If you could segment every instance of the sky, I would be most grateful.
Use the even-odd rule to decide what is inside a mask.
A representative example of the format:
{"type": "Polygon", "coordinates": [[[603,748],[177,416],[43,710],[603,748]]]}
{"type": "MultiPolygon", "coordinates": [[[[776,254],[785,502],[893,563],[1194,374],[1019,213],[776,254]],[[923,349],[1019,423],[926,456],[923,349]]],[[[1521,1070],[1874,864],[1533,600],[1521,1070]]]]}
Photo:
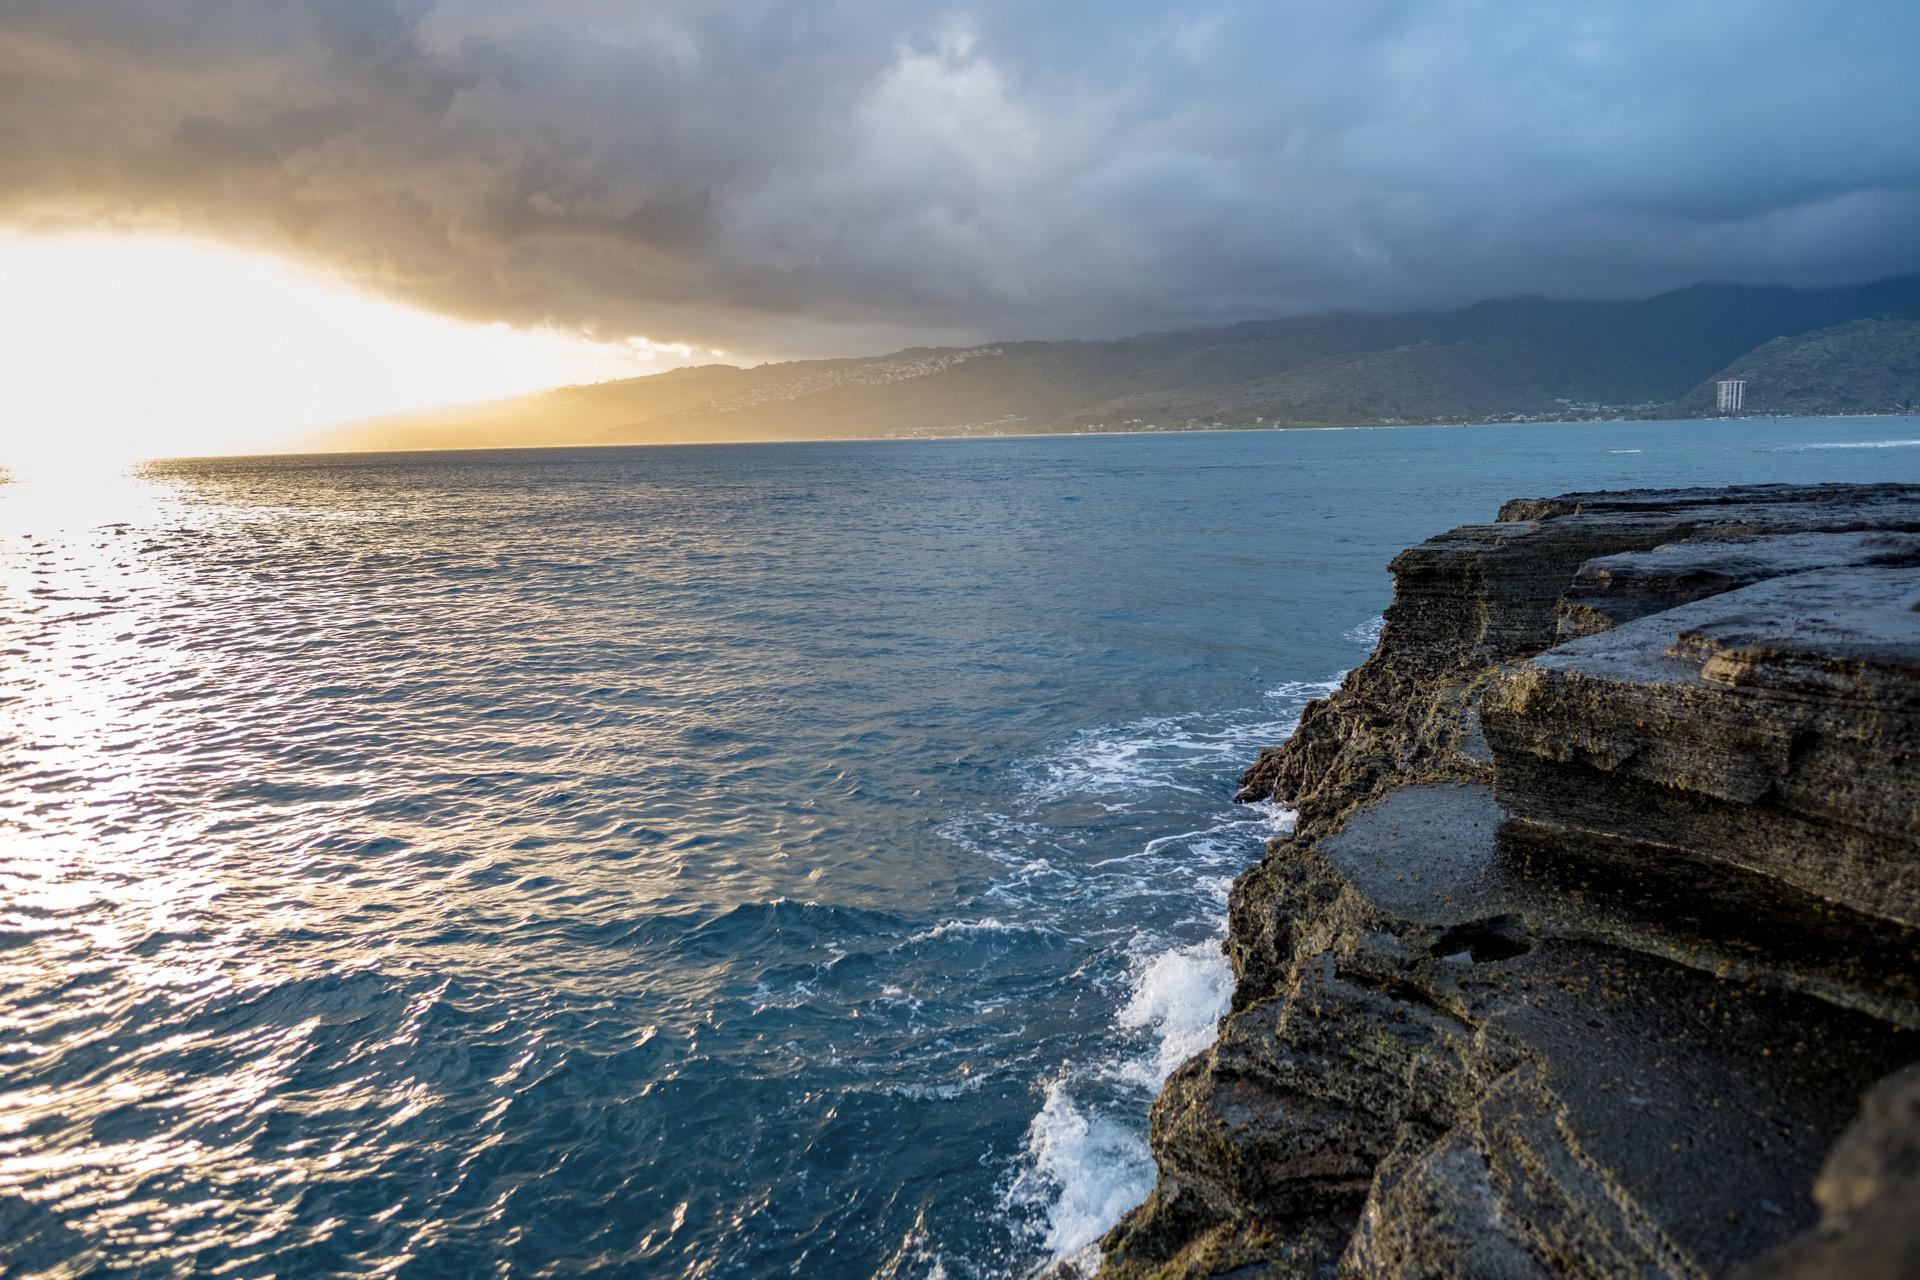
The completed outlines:
{"type": "Polygon", "coordinates": [[[559,385],[645,375],[692,359],[684,349],[660,350],[639,339],[606,341],[545,325],[518,330],[501,322],[482,324],[362,294],[335,278],[283,258],[182,238],[85,234],[25,235],[0,231],[0,466],[41,468],[70,462],[122,464],[159,453],[207,455],[301,450],[309,428],[424,405],[455,404],[559,385]]]}
{"type": "MultiPolygon", "coordinates": [[[[1452,306],[1496,295],[1636,296],[1705,279],[1828,285],[1920,269],[1920,6],[1909,0],[1611,0],[1610,4],[1420,0],[1055,0],[645,0],[0,0],[0,339],[32,329],[49,304],[24,284],[42,247],[123,241],[230,263],[282,263],[290,281],[435,318],[472,376],[341,398],[386,408],[724,358],[757,360],[1025,337],[1094,337],[1322,310],[1452,306]]],[[[125,355],[126,326],[75,315],[69,352],[97,367],[125,355]]],[[[310,347],[354,368],[375,343],[310,347]]]]}

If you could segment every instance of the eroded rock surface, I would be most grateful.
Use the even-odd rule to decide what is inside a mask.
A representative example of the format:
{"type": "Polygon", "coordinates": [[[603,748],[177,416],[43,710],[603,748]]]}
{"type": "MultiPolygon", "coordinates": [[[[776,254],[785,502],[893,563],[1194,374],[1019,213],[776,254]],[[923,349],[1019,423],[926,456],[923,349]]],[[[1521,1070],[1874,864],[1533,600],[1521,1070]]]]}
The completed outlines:
{"type": "Polygon", "coordinates": [[[1217,1045],[1176,1072],[1152,1112],[1159,1185],[1104,1241],[1107,1276],[1812,1276],[1912,1257],[1920,1214],[1920,1073],[1897,1074],[1920,1055],[1920,487],[1751,486],[1734,489],[1585,494],[1509,503],[1495,523],[1454,530],[1395,558],[1396,595],[1376,654],[1243,779],[1243,799],[1274,797],[1299,809],[1298,828],[1235,884],[1227,945],[1239,982],[1217,1045]]]}

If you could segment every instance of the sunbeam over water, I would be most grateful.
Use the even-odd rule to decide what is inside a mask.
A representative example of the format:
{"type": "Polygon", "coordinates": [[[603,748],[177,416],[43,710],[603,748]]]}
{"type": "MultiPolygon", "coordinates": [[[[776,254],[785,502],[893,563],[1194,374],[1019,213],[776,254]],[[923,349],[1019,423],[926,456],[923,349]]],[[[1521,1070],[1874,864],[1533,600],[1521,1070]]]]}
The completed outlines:
{"type": "Polygon", "coordinates": [[[1153,1185],[1145,1110],[1166,1075],[1209,1042],[1232,983],[1219,943],[1229,885],[1290,814],[1230,804],[1236,774],[1377,641],[1393,551],[1521,493],[1708,482],[1920,479],[1916,451],[1913,419],[1850,419],[221,460],[157,464],[132,473],[9,476],[0,503],[0,1271],[78,1274],[873,1276],[1009,1277],[1088,1246],[1153,1185]]]}

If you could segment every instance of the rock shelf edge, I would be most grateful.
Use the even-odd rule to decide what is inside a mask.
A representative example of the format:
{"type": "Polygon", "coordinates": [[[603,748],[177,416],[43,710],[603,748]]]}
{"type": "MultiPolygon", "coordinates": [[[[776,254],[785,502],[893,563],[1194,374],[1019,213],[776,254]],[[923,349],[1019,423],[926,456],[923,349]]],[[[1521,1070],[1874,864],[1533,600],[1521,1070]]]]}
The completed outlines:
{"type": "Polygon", "coordinates": [[[1492,523],[1456,528],[1394,558],[1395,597],[1375,654],[1246,772],[1240,798],[1282,800],[1300,817],[1234,885],[1226,946],[1238,983],[1216,1045],[1175,1072],[1151,1111],[1157,1188],[1102,1241],[1101,1276],[1124,1280],[1206,1277],[1895,1277],[1920,1266],[1920,507],[1920,485],[1809,485],[1582,493],[1509,502],[1492,523]]]}

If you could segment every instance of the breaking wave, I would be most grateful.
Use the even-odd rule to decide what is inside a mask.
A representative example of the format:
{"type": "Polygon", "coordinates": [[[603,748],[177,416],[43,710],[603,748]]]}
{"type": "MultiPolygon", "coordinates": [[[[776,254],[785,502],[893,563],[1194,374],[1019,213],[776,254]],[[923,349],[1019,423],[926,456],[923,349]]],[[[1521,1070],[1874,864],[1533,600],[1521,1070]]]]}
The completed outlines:
{"type": "Polygon", "coordinates": [[[1081,1254],[1151,1189],[1156,1171],[1145,1138],[1147,1110],[1160,1087],[1180,1064],[1211,1045],[1232,993],[1232,974],[1222,950],[1227,896],[1236,874],[1257,859],[1268,837],[1290,828],[1294,814],[1278,804],[1231,805],[1232,778],[1259,750],[1287,738],[1307,702],[1337,688],[1336,680],[1285,683],[1267,692],[1259,706],[1214,714],[1152,718],[1086,731],[1027,766],[1019,811],[976,817],[950,827],[948,835],[1009,864],[1010,874],[995,890],[1013,904],[1072,917],[1107,964],[1085,975],[1104,1012],[1093,1030],[1036,1081],[1040,1102],[1002,1187],[1002,1209],[1018,1229],[1056,1259],[1081,1254]],[[1097,843],[1093,829],[1135,830],[1134,850],[1087,860],[1073,855],[1097,843]],[[1194,795],[1217,797],[1218,807],[1194,825],[1194,795]]]}

